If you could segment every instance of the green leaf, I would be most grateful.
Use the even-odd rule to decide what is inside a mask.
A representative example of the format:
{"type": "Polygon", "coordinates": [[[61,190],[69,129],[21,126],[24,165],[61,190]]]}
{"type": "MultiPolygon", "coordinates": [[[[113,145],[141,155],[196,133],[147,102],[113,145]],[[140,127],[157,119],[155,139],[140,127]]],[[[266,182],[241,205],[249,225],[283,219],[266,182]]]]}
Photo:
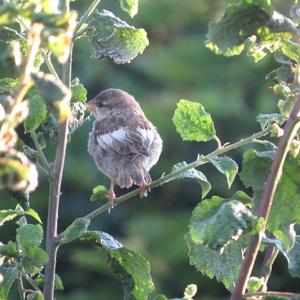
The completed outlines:
{"type": "Polygon", "coordinates": [[[0,26],[9,24],[14,22],[19,13],[18,8],[17,10],[16,5],[12,5],[6,4],[4,5],[2,5],[0,9],[0,26]]]}
{"type": "Polygon", "coordinates": [[[31,216],[41,224],[42,224],[42,220],[40,218],[38,214],[35,210],[31,209],[27,209],[29,210],[25,210],[24,213],[26,215],[27,215],[31,216]]]}
{"type": "Polygon", "coordinates": [[[16,210],[8,209],[6,210],[0,210],[0,226],[2,226],[5,222],[10,221],[14,219],[18,216],[18,212],[16,210]]]}
{"type": "Polygon", "coordinates": [[[127,12],[132,18],[137,14],[138,10],[138,4],[139,0],[120,0],[120,4],[123,11],[127,12]]]}
{"type": "Polygon", "coordinates": [[[17,277],[18,271],[16,267],[5,267],[1,265],[0,266],[0,274],[3,278],[3,280],[0,285],[0,299],[3,300],[7,300],[8,298],[9,291],[12,285],[17,277]]]}
{"type": "MultiPolygon", "coordinates": [[[[60,291],[64,290],[64,288],[62,280],[60,276],[56,274],[55,273],[54,289],[57,290],[62,290],[60,291]]],[[[38,285],[39,286],[42,288],[43,288],[45,280],[45,279],[44,275],[40,273],[35,280],[35,281],[38,285]]]]}
{"type": "Polygon", "coordinates": [[[90,223],[90,220],[85,218],[76,218],[74,222],[65,229],[59,236],[59,241],[62,245],[63,244],[69,243],[79,238],[86,232],[88,227],[90,223]]]}
{"type": "Polygon", "coordinates": [[[101,250],[107,255],[109,263],[113,271],[120,276],[123,285],[124,293],[124,299],[129,300],[144,300],[148,299],[148,294],[154,290],[154,286],[150,274],[150,266],[148,261],[143,257],[137,253],[124,247],[112,237],[106,233],[91,231],[83,235],[81,239],[90,241],[101,247],[101,250]]]}
{"type": "Polygon", "coordinates": [[[172,119],[178,133],[179,133],[183,140],[192,141],[208,141],[213,139],[216,133],[212,119],[210,114],[205,111],[203,106],[200,103],[182,99],[178,103],[174,115],[172,119]]]}
{"type": "Polygon", "coordinates": [[[249,293],[252,293],[258,291],[264,283],[264,281],[265,281],[263,277],[260,278],[256,277],[250,277],[247,285],[247,291],[248,289],[249,293]]]}
{"type": "Polygon", "coordinates": [[[28,245],[27,247],[26,245],[25,251],[26,255],[32,264],[37,267],[41,267],[48,263],[49,258],[47,252],[45,251],[41,248],[35,245],[28,245]]]}
{"type": "Polygon", "coordinates": [[[236,162],[232,159],[228,157],[214,157],[208,160],[217,168],[218,172],[219,171],[223,174],[224,174],[227,180],[228,187],[229,189],[234,180],[236,175],[238,172],[238,166],[236,162]]]}
{"type": "MultiPolygon", "coordinates": [[[[300,223],[300,200],[299,196],[300,182],[299,166],[300,168],[300,156],[296,157],[298,158],[288,157],[283,168],[283,172],[276,191],[273,202],[268,223],[267,224],[267,229],[273,233],[277,238],[284,242],[287,238],[283,238],[286,236],[285,227],[295,222],[300,223]]],[[[272,152],[258,152],[254,150],[247,150],[243,156],[243,166],[240,178],[246,187],[250,187],[254,190],[256,207],[258,207],[268,171],[272,161],[272,152]]]]}
{"type": "Polygon", "coordinates": [[[294,277],[300,278],[300,236],[298,235],[297,234],[295,241],[294,247],[287,253],[287,256],[289,260],[289,273],[294,277]]]}
{"type": "MultiPolygon", "coordinates": [[[[187,171],[176,176],[172,178],[172,180],[179,179],[186,179],[184,178],[192,179],[196,180],[201,186],[202,190],[202,199],[207,195],[211,188],[211,184],[208,181],[205,175],[200,171],[194,168],[192,168],[187,171]]],[[[182,168],[187,166],[187,164],[184,160],[184,162],[180,162],[173,166],[173,167],[171,171],[172,172],[176,171],[182,168]]]]}
{"type": "Polygon", "coordinates": [[[106,10],[102,10],[101,12],[96,12],[89,21],[88,28],[88,34],[90,42],[90,46],[93,58],[98,59],[107,57],[117,64],[128,63],[139,54],[142,54],[149,42],[147,38],[147,34],[144,29],[141,29],[130,26],[125,22],[118,18],[112,13],[106,10]]]}
{"type": "Polygon", "coordinates": [[[35,81],[36,87],[40,95],[53,111],[59,122],[63,122],[69,114],[69,108],[68,104],[70,100],[71,96],[71,92],[62,82],[57,80],[52,74],[44,74],[40,72],[33,74],[33,78],[35,81]]]}
{"type": "Polygon", "coordinates": [[[237,200],[233,200],[235,196],[228,200],[222,198],[214,195],[211,199],[207,199],[198,204],[193,211],[189,226],[189,237],[195,245],[204,245],[214,250],[218,250],[222,253],[229,244],[237,240],[244,234],[251,231],[255,226],[256,222],[256,218],[246,206],[245,204],[237,200]]]}
{"type": "Polygon", "coordinates": [[[100,185],[99,185],[94,188],[93,189],[92,194],[90,198],[90,199],[92,202],[99,201],[108,201],[108,194],[107,190],[104,186],[100,185]]]}
{"type": "Polygon", "coordinates": [[[81,84],[79,80],[77,77],[73,79],[71,83],[72,95],[72,102],[86,102],[87,98],[87,91],[82,83],[81,84]]]}
{"type": "Polygon", "coordinates": [[[17,231],[16,239],[18,243],[21,248],[26,249],[26,247],[33,246],[39,246],[41,243],[43,239],[43,230],[42,226],[38,224],[36,225],[31,224],[27,224],[23,226],[18,228],[17,231]]]}
{"type": "Polygon", "coordinates": [[[212,22],[210,23],[207,37],[208,39],[206,46],[216,53],[228,56],[231,56],[240,54],[244,48],[244,41],[249,37],[256,34],[262,28],[266,27],[269,17],[268,11],[270,8],[270,1],[266,0],[254,1],[256,0],[241,0],[238,4],[230,5],[227,8],[224,15],[216,23],[212,22]]]}
{"type": "Polygon", "coordinates": [[[270,79],[275,83],[284,83],[288,84],[293,82],[294,80],[295,74],[294,76],[295,70],[295,68],[291,65],[293,64],[285,64],[267,74],[266,79],[270,79]]]}
{"type": "Polygon", "coordinates": [[[0,256],[15,257],[17,257],[18,251],[17,253],[17,248],[15,243],[11,241],[10,241],[6,244],[4,244],[0,243],[0,256]]]}
{"type": "Polygon", "coordinates": [[[42,97],[38,96],[40,95],[34,95],[29,101],[29,113],[24,123],[25,132],[31,133],[32,132],[37,129],[40,125],[42,123],[45,121],[47,114],[47,109],[42,97]]]}
{"type": "Polygon", "coordinates": [[[281,115],[283,114],[276,113],[273,113],[269,114],[259,114],[256,118],[257,122],[261,125],[262,129],[265,129],[270,125],[274,123],[279,124],[277,125],[281,125],[287,120],[281,115]]]}
{"type": "Polygon", "coordinates": [[[211,278],[215,277],[217,281],[222,282],[227,289],[232,290],[236,281],[238,277],[241,265],[243,261],[243,253],[248,243],[249,239],[250,238],[246,236],[238,241],[232,243],[226,248],[222,254],[218,251],[216,251],[202,245],[195,244],[191,238],[189,234],[185,236],[189,249],[189,254],[190,264],[195,266],[195,268],[203,274],[211,278]]]}
{"type": "Polygon", "coordinates": [[[7,43],[11,42],[11,41],[20,39],[20,35],[16,30],[5,26],[1,26],[0,29],[0,41],[7,43]]]}
{"type": "Polygon", "coordinates": [[[8,78],[3,78],[1,79],[0,80],[0,95],[14,95],[17,91],[19,88],[19,81],[18,79],[8,78]]]}
{"type": "Polygon", "coordinates": [[[44,300],[44,296],[43,296],[42,292],[36,292],[28,294],[26,300],[44,300]]]}
{"type": "Polygon", "coordinates": [[[159,294],[161,295],[157,295],[153,300],[168,300],[168,299],[165,295],[159,294]]]}

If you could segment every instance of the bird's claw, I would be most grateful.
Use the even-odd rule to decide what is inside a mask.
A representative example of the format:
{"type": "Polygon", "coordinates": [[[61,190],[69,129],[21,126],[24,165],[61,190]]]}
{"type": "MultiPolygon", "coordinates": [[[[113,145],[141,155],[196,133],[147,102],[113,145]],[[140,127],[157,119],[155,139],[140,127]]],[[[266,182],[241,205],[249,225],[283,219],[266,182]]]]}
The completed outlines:
{"type": "Polygon", "coordinates": [[[108,211],[110,214],[110,210],[115,206],[115,202],[116,196],[113,190],[111,188],[108,192],[108,196],[110,204],[108,211]]]}
{"type": "Polygon", "coordinates": [[[150,193],[151,189],[149,185],[143,184],[140,186],[140,198],[147,197],[149,191],[150,193]]]}

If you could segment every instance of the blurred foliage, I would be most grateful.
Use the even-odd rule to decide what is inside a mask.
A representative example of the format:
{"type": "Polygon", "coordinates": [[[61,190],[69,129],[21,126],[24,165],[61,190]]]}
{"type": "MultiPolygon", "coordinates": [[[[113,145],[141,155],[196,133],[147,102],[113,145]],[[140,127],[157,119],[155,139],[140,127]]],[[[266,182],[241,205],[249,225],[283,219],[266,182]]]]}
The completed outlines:
{"type": "MultiPolygon", "coordinates": [[[[222,142],[236,141],[260,128],[254,120],[258,113],[277,112],[275,97],[268,89],[269,82],[264,79],[266,74],[275,67],[268,58],[256,64],[246,55],[230,58],[214,55],[204,44],[209,21],[218,19],[227,3],[235,1],[217,0],[213,1],[205,0],[139,0],[139,13],[132,21],[125,11],[120,17],[137,28],[142,27],[146,29],[150,43],[143,55],[138,57],[129,65],[115,65],[107,61],[92,61],[85,39],[80,40],[75,44],[73,78],[78,77],[88,91],[88,99],[93,98],[100,90],[111,87],[123,89],[136,96],[147,115],[159,130],[164,142],[164,148],[160,161],[151,173],[152,178],[157,178],[164,172],[170,170],[174,163],[184,160],[188,162],[194,160],[199,152],[208,153],[216,146],[214,141],[207,143],[183,143],[172,124],[172,117],[178,100],[182,98],[201,102],[213,117],[216,130],[222,142]]],[[[189,263],[187,254],[188,250],[184,237],[192,210],[201,198],[201,186],[194,182],[173,181],[162,188],[154,189],[146,199],[134,199],[113,209],[110,214],[104,214],[94,220],[89,228],[110,233],[128,247],[140,253],[150,261],[152,277],[154,281],[157,293],[161,293],[174,297],[181,297],[183,289],[191,282],[196,283],[198,287],[197,299],[205,300],[226,299],[229,294],[222,285],[201,275],[189,263]]],[[[70,246],[59,248],[58,271],[64,283],[64,292],[57,292],[57,300],[75,300],[122,299],[122,289],[118,277],[109,270],[104,257],[92,246],[75,243],[70,246]]],[[[72,221],[99,206],[97,202],[89,202],[92,188],[99,184],[108,186],[108,179],[98,172],[91,158],[87,153],[87,140],[91,125],[90,121],[76,131],[72,138],[66,159],[59,224],[59,231],[64,230],[72,221]]],[[[213,187],[208,195],[217,194],[225,198],[241,187],[237,180],[229,191],[222,175],[217,173],[213,166],[207,165],[202,168],[213,187]]],[[[270,288],[290,290],[296,291],[297,281],[284,276],[287,272],[286,264],[279,260],[274,267],[270,288]]],[[[46,224],[47,198],[48,192],[47,181],[42,176],[37,192],[32,194],[31,203],[46,224]]],[[[0,69],[1,77],[7,77],[7,49],[5,44],[0,44],[0,69]]],[[[3,208],[12,209],[16,203],[6,192],[1,191],[0,196],[3,208]]],[[[7,241],[16,228],[11,223],[0,228],[1,238],[7,241]]],[[[119,1],[103,0],[100,5],[113,11],[119,11],[119,1]]],[[[81,13],[89,5],[89,1],[76,1],[70,4],[81,13]]],[[[279,1],[275,3],[284,11],[291,1],[279,1]]],[[[237,162],[241,163],[241,152],[236,151],[233,156],[237,162]]],[[[30,141],[29,137],[23,134],[23,128],[19,128],[19,133],[25,141],[30,141]]],[[[45,151],[53,156],[53,146],[49,145],[45,151]]],[[[11,300],[18,299],[12,291],[10,296],[11,300]]],[[[117,190],[118,196],[125,191],[117,190]]]]}

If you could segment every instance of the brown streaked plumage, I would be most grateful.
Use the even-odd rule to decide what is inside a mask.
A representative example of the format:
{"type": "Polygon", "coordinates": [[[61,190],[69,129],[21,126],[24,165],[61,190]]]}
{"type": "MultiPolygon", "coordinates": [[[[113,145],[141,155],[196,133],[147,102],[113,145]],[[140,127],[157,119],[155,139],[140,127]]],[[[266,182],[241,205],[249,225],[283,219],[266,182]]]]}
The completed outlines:
{"type": "Polygon", "coordinates": [[[86,103],[86,107],[93,111],[95,118],[92,131],[89,136],[88,147],[88,152],[93,158],[99,170],[111,179],[111,186],[109,192],[109,197],[111,201],[111,206],[114,206],[114,198],[115,200],[114,188],[115,182],[121,187],[129,188],[134,184],[140,186],[140,197],[147,196],[147,187],[151,182],[151,178],[148,172],[153,165],[158,161],[162,148],[162,141],[156,129],[146,117],[135,98],[124,91],[117,89],[108,89],[101,92],[92,100],[86,103]]]}

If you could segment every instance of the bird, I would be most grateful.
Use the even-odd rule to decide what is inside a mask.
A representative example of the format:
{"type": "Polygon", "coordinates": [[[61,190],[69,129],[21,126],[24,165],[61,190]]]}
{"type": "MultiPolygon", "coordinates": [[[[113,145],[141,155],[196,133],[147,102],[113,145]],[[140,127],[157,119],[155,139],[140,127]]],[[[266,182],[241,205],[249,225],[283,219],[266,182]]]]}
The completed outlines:
{"type": "Polygon", "coordinates": [[[146,197],[149,189],[149,185],[152,181],[150,176],[149,171],[158,161],[162,150],[162,140],[157,130],[152,123],[148,120],[140,106],[133,96],[123,90],[110,88],[102,91],[94,98],[85,104],[86,108],[93,112],[95,119],[92,130],[89,134],[88,143],[88,152],[94,160],[97,167],[103,174],[110,178],[111,184],[108,192],[108,196],[110,203],[110,208],[114,208],[116,196],[114,192],[115,183],[122,188],[129,188],[135,185],[140,186],[140,197],[146,197]]]}

